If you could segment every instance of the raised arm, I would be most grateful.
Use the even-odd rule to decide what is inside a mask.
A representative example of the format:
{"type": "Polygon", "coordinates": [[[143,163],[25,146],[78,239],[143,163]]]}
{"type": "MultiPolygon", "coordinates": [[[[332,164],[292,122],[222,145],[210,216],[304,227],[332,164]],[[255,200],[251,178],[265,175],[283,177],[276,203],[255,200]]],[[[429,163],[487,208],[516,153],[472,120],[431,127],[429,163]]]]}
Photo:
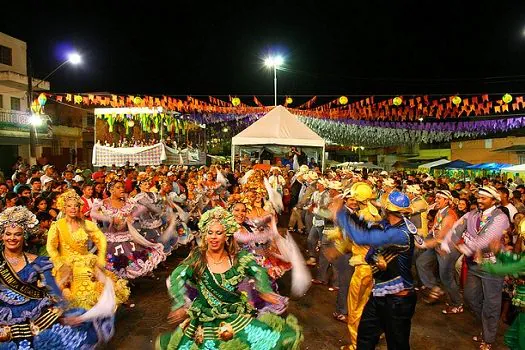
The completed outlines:
{"type": "Polygon", "coordinates": [[[377,248],[384,246],[395,245],[410,245],[410,240],[409,233],[394,227],[389,228],[385,230],[377,229],[374,228],[370,229],[363,228],[357,225],[351,217],[347,214],[346,210],[343,208],[336,213],[336,219],[343,230],[343,233],[359,245],[368,245],[377,248]]]}

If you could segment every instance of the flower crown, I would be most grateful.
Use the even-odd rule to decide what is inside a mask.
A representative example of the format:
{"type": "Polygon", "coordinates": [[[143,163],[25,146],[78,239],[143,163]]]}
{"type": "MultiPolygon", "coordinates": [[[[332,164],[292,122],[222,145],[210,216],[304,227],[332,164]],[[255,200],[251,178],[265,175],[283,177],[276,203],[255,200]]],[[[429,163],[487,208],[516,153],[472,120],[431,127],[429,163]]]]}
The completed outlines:
{"type": "Polygon", "coordinates": [[[70,189],[58,196],[56,205],[59,210],[63,211],[67,202],[72,200],[76,202],[78,206],[82,206],[84,204],[83,203],[80,197],[76,192],[75,190],[71,189],[70,189]]]}
{"type": "Polygon", "coordinates": [[[207,234],[210,225],[215,222],[219,222],[225,229],[226,236],[231,236],[238,231],[240,227],[231,213],[221,207],[216,207],[207,211],[202,215],[198,225],[199,228],[202,233],[207,234]]]}
{"type": "Polygon", "coordinates": [[[24,232],[24,238],[27,239],[29,235],[38,233],[39,228],[38,224],[39,222],[35,215],[24,206],[17,206],[9,208],[0,213],[0,234],[4,234],[7,227],[21,227],[24,232]]]}

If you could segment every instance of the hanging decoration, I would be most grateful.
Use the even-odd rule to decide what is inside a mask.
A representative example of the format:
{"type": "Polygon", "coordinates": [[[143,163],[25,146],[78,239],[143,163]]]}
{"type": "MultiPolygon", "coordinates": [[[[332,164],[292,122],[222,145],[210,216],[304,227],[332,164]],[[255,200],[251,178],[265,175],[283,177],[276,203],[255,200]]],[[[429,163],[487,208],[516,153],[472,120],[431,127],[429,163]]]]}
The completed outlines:
{"type": "Polygon", "coordinates": [[[133,99],[133,103],[137,106],[140,106],[142,104],[142,100],[141,98],[137,96],[138,97],[134,97],[133,99]]]}
{"type": "Polygon", "coordinates": [[[504,103],[509,104],[511,101],[512,103],[513,98],[511,94],[507,93],[503,95],[502,100],[504,103]]]}
{"type": "Polygon", "coordinates": [[[395,106],[399,106],[401,105],[403,101],[402,97],[398,96],[393,99],[393,103],[395,106]]]}
{"type": "Polygon", "coordinates": [[[340,105],[346,105],[348,102],[348,98],[346,96],[342,96],[338,98],[340,99],[338,100],[340,105]]]}
{"type": "Polygon", "coordinates": [[[293,103],[293,101],[292,97],[287,97],[285,101],[287,105],[289,105],[293,103]]]}
{"type": "Polygon", "coordinates": [[[45,94],[43,93],[41,93],[38,97],[38,102],[41,108],[42,106],[42,109],[45,105],[47,101],[47,98],[45,94]]]}
{"type": "Polygon", "coordinates": [[[233,97],[231,101],[233,106],[235,107],[239,106],[241,102],[239,98],[237,97],[233,97]]]}
{"type": "Polygon", "coordinates": [[[446,142],[456,138],[477,137],[498,132],[504,132],[525,127],[525,117],[476,121],[452,122],[421,122],[417,123],[407,122],[373,122],[361,120],[348,120],[344,122],[305,117],[301,117],[300,120],[321,136],[334,143],[341,144],[358,144],[378,147],[403,144],[446,142]]]}
{"type": "Polygon", "coordinates": [[[455,106],[459,106],[460,105],[462,101],[461,97],[460,97],[456,95],[457,96],[452,97],[452,102],[455,106]]]}

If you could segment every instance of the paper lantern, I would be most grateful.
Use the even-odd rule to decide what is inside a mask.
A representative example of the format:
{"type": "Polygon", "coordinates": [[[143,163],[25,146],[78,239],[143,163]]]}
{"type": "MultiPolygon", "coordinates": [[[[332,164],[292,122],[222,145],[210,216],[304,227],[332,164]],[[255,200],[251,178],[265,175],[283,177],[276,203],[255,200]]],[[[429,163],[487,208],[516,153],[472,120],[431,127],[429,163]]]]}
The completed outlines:
{"type": "Polygon", "coordinates": [[[128,126],[130,127],[133,127],[134,125],[134,120],[130,119],[128,122],[128,126]]]}
{"type": "Polygon", "coordinates": [[[508,93],[507,93],[505,94],[504,94],[502,98],[503,102],[507,104],[511,102],[513,99],[512,95],[508,93]]]}
{"type": "Polygon", "coordinates": [[[240,105],[241,102],[239,98],[237,97],[233,97],[231,101],[233,106],[237,106],[240,105]]]}
{"type": "Polygon", "coordinates": [[[157,134],[159,131],[159,129],[155,126],[150,130],[154,133],[157,134]]]}
{"type": "Polygon", "coordinates": [[[293,99],[291,97],[287,97],[286,100],[286,104],[292,104],[293,103],[293,99]]]}
{"type": "Polygon", "coordinates": [[[462,102],[462,101],[461,97],[460,97],[456,95],[456,97],[455,95],[452,99],[452,103],[457,106],[462,102]]]}
{"type": "Polygon", "coordinates": [[[40,110],[40,106],[39,104],[36,100],[32,102],[31,107],[31,111],[34,113],[38,113],[40,110]]]}
{"type": "Polygon", "coordinates": [[[402,97],[398,97],[400,96],[396,97],[393,100],[393,104],[397,106],[401,105],[403,101],[402,97]]]}
{"type": "Polygon", "coordinates": [[[348,98],[345,96],[341,96],[339,99],[339,103],[342,105],[346,105],[348,102],[348,98]]]}
{"type": "Polygon", "coordinates": [[[142,103],[142,99],[141,98],[137,96],[137,98],[136,96],[133,100],[133,103],[136,105],[140,105],[142,103]]]}
{"type": "Polygon", "coordinates": [[[45,94],[43,93],[41,93],[38,97],[38,101],[39,105],[43,107],[43,105],[44,107],[47,101],[47,98],[45,94]]]}

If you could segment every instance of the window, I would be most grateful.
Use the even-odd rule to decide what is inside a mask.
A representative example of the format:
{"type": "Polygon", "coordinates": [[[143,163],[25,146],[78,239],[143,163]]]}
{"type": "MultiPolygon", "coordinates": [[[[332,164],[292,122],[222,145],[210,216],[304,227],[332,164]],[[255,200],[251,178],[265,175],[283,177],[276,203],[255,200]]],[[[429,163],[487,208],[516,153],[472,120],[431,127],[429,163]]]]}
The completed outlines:
{"type": "Polygon", "coordinates": [[[485,139],[484,141],[484,145],[485,149],[491,149],[492,147],[493,142],[492,141],[494,140],[490,139],[485,139]]]}
{"type": "Polygon", "coordinates": [[[11,98],[11,109],[14,110],[20,111],[21,109],[20,102],[20,98],[12,97],[11,98]]]}
{"type": "Polygon", "coordinates": [[[0,64],[3,64],[11,66],[12,64],[12,50],[11,48],[0,45],[0,64]]]}

